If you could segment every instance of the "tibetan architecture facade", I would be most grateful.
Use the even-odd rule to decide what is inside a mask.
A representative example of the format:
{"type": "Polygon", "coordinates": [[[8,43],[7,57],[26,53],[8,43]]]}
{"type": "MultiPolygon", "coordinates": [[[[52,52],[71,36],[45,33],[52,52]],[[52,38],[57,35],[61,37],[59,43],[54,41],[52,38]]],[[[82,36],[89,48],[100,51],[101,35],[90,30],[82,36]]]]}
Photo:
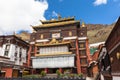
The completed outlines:
{"type": "Polygon", "coordinates": [[[7,36],[0,36],[0,77],[17,77],[22,76],[23,70],[27,69],[27,58],[28,60],[27,56],[27,52],[29,47],[29,44],[19,38],[14,35],[9,35],[7,36]]]}
{"type": "Polygon", "coordinates": [[[98,57],[98,61],[99,73],[99,79],[102,80],[112,80],[111,71],[111,67],[110,58],[106,48],[105,45],[103,45],[100,50],[98,57]]]}
{"type": "Polygon", "coordinates": [[[91,59],[92,59],[90,63],[89,62],[88,71],[88,76],[90,77],[94,77],[95,78],[99,72],[98,67],[98,60],[99,48],[97,48],[97,49],[93,54],[92,56],[91,54],[91,59]]]}
{"type": "Polygon", "coordinates": [[[67,72],[65,71],[72,73],[80,73],[87,74],[87,69],[88,63],[90,60],[90,54],[88,46],[87,29],[85,25],[83,24],[85,23],[81,24],[80,25],[80,21],[75,20],[74,17],[68,18],[61,18],[59,15],[58,19],[43,21],[41,21],[42,25],[34,26],[32,26],[34,30],[35,31],[31,34],[29,51],[28,51],[29,53],[28,58],[29,56],[28,62],[29,66],[32,66],[34,70],[33,72],[35,73],[39,73],[44,70],[47,73],[51,73],[49,74],[56,73],[56,70],[58,70],[63,73],[67,72]]]}
{"type": "Polygon", "coordinates": [[[120,16],[114,27],[106,41],[105,46],[106,44],[106,48],[110,57],[111,65],[111,75],[112,73],[113,80],[120,80],[120,16]]]}

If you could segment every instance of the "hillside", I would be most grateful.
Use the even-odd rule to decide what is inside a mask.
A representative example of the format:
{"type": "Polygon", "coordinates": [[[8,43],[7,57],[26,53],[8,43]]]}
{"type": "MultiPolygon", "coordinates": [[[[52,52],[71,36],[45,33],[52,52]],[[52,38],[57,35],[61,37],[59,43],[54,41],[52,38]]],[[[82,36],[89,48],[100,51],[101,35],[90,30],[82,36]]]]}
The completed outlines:
{"type": "MultiPolygon", "coordinates": [[[[88,32],[87,33],[89,40],[90,45],[92,43],[102,42],[106,40],[111,31],[115,24],[108,25],[98,24],[86,24],[86,25],[88,32]]],[[[28,41],[29,41],[30,37],[30,33],[28,33],[24,31],[19,34],[17,34],[17,36],[22,38],[23,40],[28,41]]]]}
{"type": "Polygon", "coordinates": [[[16,34],[17,37],[19,37],[25,41],[29,41],[30,39],[30,33],[23,31],[19,34],[16,34]]]}
{"type": "Polygon", "coordinates": [[[93,43],[101,42],[106,41],[106,40],[110,33],[115,24],[108,25],[96,24],[86,24],[88,32],[87,30],[88,39],[89,37],[89,42],[90,44],[93,43]]]}

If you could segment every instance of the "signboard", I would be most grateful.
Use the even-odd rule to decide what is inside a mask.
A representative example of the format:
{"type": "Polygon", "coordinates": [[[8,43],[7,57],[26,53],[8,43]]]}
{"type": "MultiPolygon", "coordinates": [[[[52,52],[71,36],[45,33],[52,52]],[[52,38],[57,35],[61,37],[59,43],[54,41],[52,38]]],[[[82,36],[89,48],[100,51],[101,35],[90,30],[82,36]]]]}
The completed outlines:
{"type": "Polygon", "coordinates": [[[60,33],[52,33],[52,38],[60,38],[60,33]]]}

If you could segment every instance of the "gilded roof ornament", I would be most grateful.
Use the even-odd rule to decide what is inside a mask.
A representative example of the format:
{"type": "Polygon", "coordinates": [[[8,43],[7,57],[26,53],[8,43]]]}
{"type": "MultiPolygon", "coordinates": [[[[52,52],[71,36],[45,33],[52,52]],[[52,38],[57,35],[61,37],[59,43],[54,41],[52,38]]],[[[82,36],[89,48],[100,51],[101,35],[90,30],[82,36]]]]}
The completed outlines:
{"type": "Polygon", "coordinates": [[[85,27],[85,23],[83,21],[82,23],[82,27],[85,27]]]}
{"type": "Polygon", "coordinates": [[[58,20],[60,20],[61,19],[61,15],[59,13],[58,15],[58,20]]]}
{"type": "Polygon", "coordinates": [[[53,37],[50,43],[53,44],[58,43],[58,41],[54,38],[53,37]]]}

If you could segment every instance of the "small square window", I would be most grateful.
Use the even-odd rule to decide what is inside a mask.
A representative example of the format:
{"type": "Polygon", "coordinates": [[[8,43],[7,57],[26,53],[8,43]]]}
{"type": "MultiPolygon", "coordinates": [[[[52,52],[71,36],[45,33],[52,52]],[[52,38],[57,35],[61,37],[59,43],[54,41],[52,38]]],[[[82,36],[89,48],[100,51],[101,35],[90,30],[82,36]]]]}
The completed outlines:
{"type": "Polygon", "coordinates": [[[72,36],[72,32],[70,30],[69,32],[69,36],[72,36]]]}
{"type": "Polygon", "coordinates": [[[83,48],[84,46],[84,44],[80,44],[80,48],[83,48]]]}
{"type": "Polygon", "coordinates": [[[41,33],[40,38],[43,39],[44,37],[43,33],[42,35],[41,33]]]}
{"type": "Polygon", "coordinates": [[[17,57],[17,52],[15,52],[14,56],[17,57]]]}
{"type": "Polygon", "coordinates": [[[10,49],[10,45],[6,45],[6,50],[9,50],[10,49]]]}
{"type": "Polygon", "coordinates": [[[80,52],[80,56],[86,56],[86,51],[85,50],[81,50],[80,52]]]}
{"type": "Polygon", "coordinates": [[[5,51],[4,55],[7,56],[8,56],[8,51],[5,51]]]}
{"type": "Polygon", "coordinates": [[[87,64],[87,59],[80,59],[81,64],[87,64]]]}

